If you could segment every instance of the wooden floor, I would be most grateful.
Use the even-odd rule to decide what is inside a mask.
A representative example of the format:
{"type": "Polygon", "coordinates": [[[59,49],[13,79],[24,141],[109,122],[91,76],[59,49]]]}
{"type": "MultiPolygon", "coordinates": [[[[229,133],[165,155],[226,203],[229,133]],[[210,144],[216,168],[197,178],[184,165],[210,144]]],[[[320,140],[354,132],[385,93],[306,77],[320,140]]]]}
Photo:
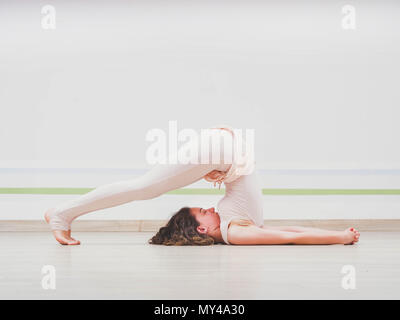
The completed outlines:
{"type": "Polygon", "coordinates": [[[217,245],[206,247],[169,247],[148,245],[147,241],[153,233],[141,232],[79,232],[74,235],[82,241],[82,245],[73,247],[57,245],[48,232],[0,232],[0,299],[400,299],[400,232],[363,232],[359,244],[352,246],[335,245],[331,246],[240,246],[217,245]],[[54,265],[56,272],[56,290],[46,290],[42,289],[42,269],[43,265],[54,265]],[[342,267],[351,264],[355,269],[356,288],[345,290],[342,286],[342,267]]]}

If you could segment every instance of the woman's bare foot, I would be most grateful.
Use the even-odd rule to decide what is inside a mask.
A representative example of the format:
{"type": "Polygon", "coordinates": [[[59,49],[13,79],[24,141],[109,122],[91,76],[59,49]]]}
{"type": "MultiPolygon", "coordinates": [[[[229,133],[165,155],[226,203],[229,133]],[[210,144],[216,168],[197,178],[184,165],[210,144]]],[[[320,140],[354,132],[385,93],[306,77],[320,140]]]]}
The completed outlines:
{"type": "Polygon", "coordinates": [[[344,231],[343,245],[344,244],[353,244],[357,242],[358,242],[360,234],[355,228],[349,228],[344,231]]]}
{"type": "MultiPolygon", "coordinates": [[[[60,244],[67,245],[79,245],[80,241],[75,239],[71,237],[71,230],[52,230],[53,234],[55,238],[60,244]]],[[[49,208],[45,213],[44,217],[47,223],[50,223],[51,217],[54,211],[54,208],[49,208]]]]}

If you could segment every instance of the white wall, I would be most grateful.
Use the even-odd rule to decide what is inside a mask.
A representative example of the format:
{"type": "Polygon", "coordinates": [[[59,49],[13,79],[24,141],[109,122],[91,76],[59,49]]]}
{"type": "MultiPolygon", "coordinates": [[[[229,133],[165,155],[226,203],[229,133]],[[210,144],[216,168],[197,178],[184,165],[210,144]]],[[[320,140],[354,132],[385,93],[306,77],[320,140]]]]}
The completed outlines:
{"type": "MultiPolygon", "coordinates": [[[[398,88],[400,36],[400,4],[395,1],[373,1],[357,2],[331,1],[323,5],[316,1],[115,1],[4,1],[0,5],[0,168],[145,168],[146,132],[155,127],[167,129],[169,120],[177,120],[179,129],[187,127],[198,129],[221,123],[227,123],[236,127],[256,129],[256,158],[261,169],[352,169],[345,174],[285,174],[262,175],[265,188],[318,187],[347,188],[400,188],[399,108],[400,92],[398,88]],[[44,30],[41,26],[41,7],[52,4],[56,10],[56,30],[44,30]],[[342,6],[352,4],[356,10],[356,30],[342,29],[342,6]],[[360,174],[364,169],[373,170],[373,174],[360,174]]],[[[0,171],[0,187],[22,186],[47,186],[92,187],[112,180],[106,170],[91,178],[84,174],[46,174],[35,171],[0,171]]],[[[20,214],[21,208],[10,210],[0,210],[0,220],[20,214]]],[[[20,204],[27,199],[2,196],[0,206],[9,201],[20,204]]],[[[26,217],[39,217],[38,213],[26,213],[26,217]]],[[[373,217],[386,208],[377,207],[373,217]]],[[[358,214],[348,210],[351,217],[358,214]]]]}

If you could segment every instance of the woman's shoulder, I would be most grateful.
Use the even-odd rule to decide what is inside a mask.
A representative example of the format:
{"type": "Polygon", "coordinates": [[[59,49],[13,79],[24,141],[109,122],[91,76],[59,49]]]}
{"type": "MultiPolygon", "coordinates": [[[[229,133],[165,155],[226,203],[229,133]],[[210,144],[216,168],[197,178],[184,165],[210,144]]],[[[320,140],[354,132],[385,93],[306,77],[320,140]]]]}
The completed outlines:
{"type": "Polygon", "coordinates": [[[228,226],[228,230],[231,226],[246,226],[255,225],[251,220],[236,218],[231,220],[228,226]]]}
{"type": "Polygon", "coordinates": [[[256,227],[255,223],[250,220],[245,219],[235,218],[230,221],[227,227],[227,238],[229,242],[238,235],[242,235],[244,231],[245,232],[248,232],[248,230],[254,228],[252,227],[256,227]]]}
{"type": "Polygon", "coordinates": [[[235,232],[231,230],[238,227],[242,228],[247,226],[248,227],[255,224],[250,220],[241,218],[242,217],[236,217],[220,215],[221,220],[220,221],[220,230],[222,238],[225,243],[230,244],[229,237],[229,233],[235,232]]]}
{"type": "Polygon", "coordinates": [[[227,238],[230,244],[237,244],[241,245],[250,244],[256,244],[259,242],[259,238],[262,237],[263,229],[250,220],[242,219],[235,219],[231,221],[228,227],[227,238]]]}

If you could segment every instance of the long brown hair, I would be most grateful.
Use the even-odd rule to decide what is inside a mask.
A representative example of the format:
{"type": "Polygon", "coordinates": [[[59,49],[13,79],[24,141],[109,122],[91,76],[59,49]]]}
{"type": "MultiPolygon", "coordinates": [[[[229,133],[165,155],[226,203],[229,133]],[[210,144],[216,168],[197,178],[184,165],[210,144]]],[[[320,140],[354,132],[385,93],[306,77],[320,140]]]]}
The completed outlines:
{"type": "Polygon", "coordinates": [[[193,215],[191,213],[189,207],[183,207],[171,217],[166,226],[160,228],[160,229],[149,241],[150,244],[175,245],[210,245],[214,244],[214,240],[212,237],[205,234],[201,234],[197,231],[197,227],[200,225],[193,215]]]}

